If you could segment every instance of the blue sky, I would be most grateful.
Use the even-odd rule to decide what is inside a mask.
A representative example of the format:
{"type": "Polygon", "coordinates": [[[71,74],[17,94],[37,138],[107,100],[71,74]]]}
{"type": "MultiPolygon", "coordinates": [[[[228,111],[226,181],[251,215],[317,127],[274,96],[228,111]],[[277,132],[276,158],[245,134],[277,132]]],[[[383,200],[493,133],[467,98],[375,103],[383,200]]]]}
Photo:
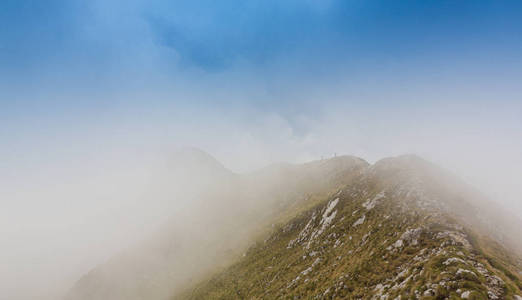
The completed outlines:
{"type": "MultiPolygon", "coordinates": [[[[522,46],[522,3],[518,1],[314,1],[143,1],[45,1],[3,0],[0,5],[0,136],[17,151],[53,137],[66,144],[71,136],[104,136],[111,140],[111,131],[132,136],[137,128],[164,134],[161,139],[177,144],[201,142],[180,140],[178,132],[195,130],[194,126],[208,128],[252,126],[246,134],[255,137],[264,119],[279,118],[290,128],[295,139],[305,139],[313,130],[313,125],[326,120],[331,112],[346,109],[354,116],[367,116],[371,123],[380,123],[369,115],[386,115],[396,131],[402,130],[401,122],[416,123],[421,113],[427,128],[443,123],[461,127],[459,121],[469,119],[466,124],[483,124],[484,120],[476,117],[487,112],[490,123],[500,131],[519,129],[515,114],[521,110],[522,46]]],[[[198,141],[207,139],[203,133],[198,141]]]]}
{"type": "Polygon", "coordinates": [[[398,77],[427,75],[431,72],[445,72],[455,76],[487,71],[498,72],[520,64],[520,53],[522,49],[522,4],[517,1],[371,1],[151,1],[8,1],[2,1],[0,16],[0,79],[16,87],[30,85],[37,89],[44,85],[54,88],[63,84],[80,89],[103,88],[139,83],[158,76],[168,82],[180,82],[180,77],[197,82],[197,78],[222,74],[234,70],[256,75],[254,80],[266,81],[275,74],[281,80],[294,84],[290,79],[301,78],[305,80],[333,80],[341,75],[357,79],[393,71],[398,77]],[[412,67],[416,70],[415,74],[407,73],[412,67]]]}

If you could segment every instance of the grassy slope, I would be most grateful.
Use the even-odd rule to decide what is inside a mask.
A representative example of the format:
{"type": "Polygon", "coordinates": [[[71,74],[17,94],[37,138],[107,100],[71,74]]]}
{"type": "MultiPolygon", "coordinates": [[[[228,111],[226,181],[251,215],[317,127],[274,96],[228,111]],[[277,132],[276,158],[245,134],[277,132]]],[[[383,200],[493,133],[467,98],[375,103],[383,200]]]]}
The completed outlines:
{"type": "MultiPolygon", "coordinates": [[[[243,175],[234,175],[218,167],[214,172],[206,172],[203,165],[203,173],[216,173],[201,182],[201,186],[189,181],[190,190],[195,184],[199,193],[199,201],[183,214],[179,214],[146,240],[118,255],[94,269],[79,280],[70,292],[68,299],[126,299],[164,299],[183,288],[193,285],[209,272],[218,271],[232,264],[258,238],[264,238],[266,227],[271,228],[271,224],[278,220],[285,223],[294,215],[287,213],[305,209],[320,200],[316,195],[324,195],[347,184],[363,170],[367,168],[368,163],[358,158],[345,156],[298,165],[275,165],[259,171],[243,175]]],[[[211,164],[210,169],[215,170],[215,165],[211,164]]]]}
{"type": "Polygon", "coordinates": [[[509,299],[520,292],[521,286],[515,262],[499,244],[466,228],[461,227],[449,217],[413,203],[406,205],[401,193],[397,191],[393,181],[371,180],[365,179],[356,184],[350,184],[338,195],[328,194],[316,195],[316,201],[310,202],[311,208],[288,217],[272,230],[268,238],[256,244],[236,263],[197,285],[193,290],[175,298],[206,299],[246,299],[347,298],[365,298],[380,297],[394,299],[399,295],[404,299],[416,298],[435,299],[458,299],[469,292],[469,299],[487,299],[489,293],[503,299],[509,299]],[[326,209],[338,197],[338,204],[324,217],[329,218],[335,212],[332,223],[307,246],[311,233],[322,227],[321,220],[326,209]],[[385,195],[372,209],[363,208],[363,203],[379,194],[385,188],[385,195]],[[292,243],[302,232],[309,221],[311,230],[300,241],[292,243]],[[402,235],[409,229],[419,229],[413,238],[402,235]],[[353,226],[364,214],[365,218],[362,224],[353,226]]]}

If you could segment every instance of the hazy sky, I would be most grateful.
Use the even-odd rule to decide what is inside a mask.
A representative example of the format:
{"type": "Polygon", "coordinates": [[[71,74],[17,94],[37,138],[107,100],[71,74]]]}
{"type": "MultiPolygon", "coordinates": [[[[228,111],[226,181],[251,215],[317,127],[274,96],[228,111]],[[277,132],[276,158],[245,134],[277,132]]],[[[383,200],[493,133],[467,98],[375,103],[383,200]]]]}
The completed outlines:
{"type": "Polygon", "coordinates": [[[89,158],[122,157],[125,153],[163,151],[175,146],[199,146],[236,171],[250,170],[274,161],[301,161],[339,153],[354,154],[372,160],[399,153],[416,152],[447,166],[462,169],[498,163],[506,173],[520,172],[522,125],[522,3],[518,1],[229,1],[7,1],[0,3],[0,153],[3,175],[11,177],[70,162],[79,166],[89,158]]]}
{"type": "Polygon", "coordinates": [[[47,258],[62,252],[70,261],[84,267],[122,246],[129,232],[152,220],[157,208],[144,212],[142,204],[127,204],[145,189],[147,177],[177,146],[199,146],[235,171],[248,171],[276,161],[300,162],[338,154],[354,154],[373,162],[381,157],[414,152],[459,174],[516,214],[522,216],[522,1],[343,1],[339,0],[187,1],[122,0],[118,1],[52,1],[4,0],[0,4],[0,246],[7,247],[0,261],[20,260],[27,264],[4,278],[9,291],[20,292],[15,274],[25,275],[34,268],[43,272],[56,262],[47,258]],[[78,262],[77,253],[94,243],[113,245],[94,257],[81,256],[85,263],[78,262]],[[66,237],[83,236],[72,244],[66,237]]]}

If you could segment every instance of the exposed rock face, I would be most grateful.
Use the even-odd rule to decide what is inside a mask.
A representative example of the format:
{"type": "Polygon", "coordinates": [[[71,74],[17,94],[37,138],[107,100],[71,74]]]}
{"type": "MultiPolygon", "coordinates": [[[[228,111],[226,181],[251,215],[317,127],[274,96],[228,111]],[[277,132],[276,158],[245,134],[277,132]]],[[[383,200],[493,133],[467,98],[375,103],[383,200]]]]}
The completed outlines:
{"type": "Polygon", "coordinates": [[[409,229],[402,234],[400,238],[404,241],[409,245],[413,245],[414,246],[418,244],[418,239],[419,239],[422,232],[423,231],[422,228],[417,228],[413,229],[409,229]]]}

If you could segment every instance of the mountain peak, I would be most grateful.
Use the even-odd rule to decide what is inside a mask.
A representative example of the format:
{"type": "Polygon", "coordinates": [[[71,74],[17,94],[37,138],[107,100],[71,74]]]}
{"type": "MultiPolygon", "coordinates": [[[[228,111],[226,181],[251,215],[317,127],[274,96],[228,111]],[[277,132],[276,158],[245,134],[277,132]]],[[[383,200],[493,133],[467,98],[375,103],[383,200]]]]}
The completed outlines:
{"type": "Polygon", "coordinates": [[[465,189],[442,169],[414,154],[382,159],[364,170],[360,176],[307,211],[298,215],[289,222],[278,226],[264,242],[252,247],[239,262],[219,275],[197,287],[189,299],[214,298],[234,298],[235,294],[243,298],[344,299],[518,299],[522,288],[518,274],[520,265],[508,249],[475,222],[466,222],[457,216],[464,214],[474,215],[478,210],[467,194],[460,193],[465,189]]]}
{"type": "Polygon", "coordinates": [[[188,165],[197,165],[225,169],[225,168],[218,160],[208,153],[198,148],[192,147],[187,147],[177,150],[172,156],[172,161],[177,164],[188,165]]]}
{"type": "MultiPolygon", "coordinates": [[[[83,297],[73,299],[92,299],[89,282],[96,282],[102,292],[109,288],[111,299],[137,299],[142,287],[152,294],[164,293],[159,298],[222,299],[283,299],[500,299],[514,299],[522,293],[522,286],[519,274],[522,264],[507,243],[495,238],[484,219],[495,221],[476,206],[475,195],[467,193],[462,183],[442,169],[416,155],[403,155],[381,159],[372,165],[357,157],[342,156],[305,163],[271,167],[249,174],[237,174],[224,181],[216,181],[216,176],[208,179],[221,188],[225,183],[230,186],[218,201],[201,201],[204,205],[181,222],[182,226],[167,235],[176,239],[151,245],[148,259],[140,253],[117,269],[119,274],[125,274],[123,288],[114,289],[111,281],[83,280],[75,287],[83,297]],[[215,275],[210,274],[216,264],[224,268],[215,275]],[[177,278],[171,277],[171,270],[181,270],[177,278]],[[190,278],[208,278],[197,284],[190,278]],[[160,260],[153,269],[147,264],[160,260]],[[139,266],[138,270],[128,268],[130,264],[139,266]],[[256,235],[256,241],[248,239],[256,235]],[[198,219],[197,212],[203,212],[198,219]]],[[[227,170],[212,157],[199,149],[185,149],[175,156],[180,165],[187,167],[181,173],[185,179],[187,170],[202,171],[206,175],[208,170],[227,170]],[[194,164],[201,165],[203,169],[191,169],[194,164]]],[[[196,188],[206,190],[198,180],[196,188]]]]}
{"type": "Polygon", "coordinates": [[[378,169],[379,171],[392,170],[407,170],[418,169],[435,168],[436,166],[419,156],[415,154],[407,154],[391,157],[387,157],[379,160],[372,165],[372,169],[378,169]]]}
{"type": "Polygon", "coordinates": [[[172,154],[167,164],[167,168],[171,171],[173,176],[184,178],[196,178],[190,176],[197,176],[203,178],[216,179],[220,177],[224,178],[233,175],[233,172],[228,169],[215,158],[206,152],[198,148],[189,147],[180,149],[172,154]]]}

